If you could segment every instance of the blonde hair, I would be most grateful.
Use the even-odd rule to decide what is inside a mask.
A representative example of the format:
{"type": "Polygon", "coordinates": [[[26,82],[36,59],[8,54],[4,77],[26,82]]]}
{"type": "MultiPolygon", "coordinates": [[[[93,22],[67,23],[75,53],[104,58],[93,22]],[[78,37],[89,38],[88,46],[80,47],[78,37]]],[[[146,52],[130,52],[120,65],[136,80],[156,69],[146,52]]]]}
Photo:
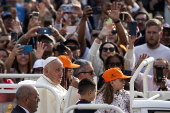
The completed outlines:
{"type": "Polygon", "coordinates": [[[145,28],[153,26],[157,26],[161,32],[162,28],[162,26],[161,22],[157,19],[151,19],[147,21],[145,26],[147,27],[145,28]]]}

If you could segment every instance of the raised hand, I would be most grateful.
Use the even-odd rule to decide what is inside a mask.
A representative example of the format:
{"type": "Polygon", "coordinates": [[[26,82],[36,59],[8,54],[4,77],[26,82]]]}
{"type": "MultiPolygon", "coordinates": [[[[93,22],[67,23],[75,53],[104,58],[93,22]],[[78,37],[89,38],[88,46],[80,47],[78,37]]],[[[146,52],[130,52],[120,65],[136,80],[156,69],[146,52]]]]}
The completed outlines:
{"type": "Polygon", "coordinates": [[[7,49],[11,50],[12,51],[16,43],[15,39],[14,39],[10,41],[9,42],[7,45],[7,49]]]}
{"type": "Polygon", "coordinates": [[[28,39],[32,38],[31,37],[39,36],[42,35],[37,33],[37,32],[40,27],[41,26],[37,26],[33,28],[32,28],[25,34],[25,38],[28,39]]]}
{"type": "Polygon", "coordinates": [[[138,67],[144,59],[151,57],[147,54],[143,54],[141,55],[140,55],[139,59],[135,67],[135,68],[139,68],[138,67]]]}
{"type": "Polygon", "coordinates": [[[84,14],[83,13],[83,10],[82,12],[80,1],[76,0],[74,0],[73,2],[72,0],[72,4],[74,7],[74,12],[72,12],[80,15],[84,14]]]}
{"type": "Polygon", "coordinates": [[[39,6],[36,6],[37,10],[38,10],[39,14],[40,17],[44,17],[46,13],[46,11],[45,4],[42,2],[37,5],[39,6]]]}
{"type": "Polygon", "coordinates": [[[19,52],[25,49],[22,47],[25,47],[19,44],[16,44],[13,49],[11,54],[15,55],[13,56],[14,58],[17,54],[21,53],[19,52]]]}
{"type": "Polygon", "coordinates": [[[91,7],[90,6],[86,6],[83,10],[83,15],[86,19],[91,16],[92,16],[92,12],[93,12],[91,7]]]}
{"type": "Polygon", "coordinates": [[[111,6],[111,10],[107,10],[107,13],[110,18],[115,22],[115,21],[119,20],[119,15],[121,6],[117,3],[119,2],[113,2],[111,6]]]}
{"type": "Polygon", "coordinates": [[[8,29],[11,30],[13,32],[15,32],[19,34],[17,35],[21,35],[22,31],[23,33],[22,28],[18,19],[14,19],[16,20],[12,21],[13,26],[11,26],[13,27],[8,29]]]}
{"type": "Polygon", "coordinates": [[[60,8],[56,14],[56,22],[57,24],[61,24],[61,20],[64,14],[63,11],[62,12],[60,8]]]}
{"type": "Polygon", "coordinates": [[[101,39],[102,38],[106,36],[110,35],[110,34],[114,27],[113,24],[108,24],[110,25],[106,24],[105,24],[99,35],[101,39]]]}
{"type": "Polygon", "coordinates": [[[42,57],[44,53],[44,52],[47,47],[44,46],[44,43],[40,42],[37,42],[37,48],[38,49],[34,50],[35,56],[37,59],[42,59],[42,57]]]}

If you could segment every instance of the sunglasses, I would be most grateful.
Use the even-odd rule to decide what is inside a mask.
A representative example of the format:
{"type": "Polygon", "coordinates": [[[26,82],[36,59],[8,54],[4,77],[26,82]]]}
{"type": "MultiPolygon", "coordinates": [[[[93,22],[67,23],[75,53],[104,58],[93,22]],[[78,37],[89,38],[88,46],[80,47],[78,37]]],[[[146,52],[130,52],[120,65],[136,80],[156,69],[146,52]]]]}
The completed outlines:
{"type": "Polygon", "coordinates": [[[83,73],[90,73],[90,75],[93,75],[94,74],[94,70],[92,70],[88,72],[81,72],[78,74],[83,73]]]}
{"type": "Polygon", "coordinates": [[[108,64],[112,67],[116,67],[114,66],[119,67],[122,65],[120,64],[122,63],[118,62],[113,63],[115,62],[111,62],[108,64]]]}
{"type": "Polygon", "coordinates": [[[113,52],[115,50],[114,47],[110,47],[110,48],[103,47],[102,50],[103,52],[107,52],[109,50],[111,52],[113,52]]]}

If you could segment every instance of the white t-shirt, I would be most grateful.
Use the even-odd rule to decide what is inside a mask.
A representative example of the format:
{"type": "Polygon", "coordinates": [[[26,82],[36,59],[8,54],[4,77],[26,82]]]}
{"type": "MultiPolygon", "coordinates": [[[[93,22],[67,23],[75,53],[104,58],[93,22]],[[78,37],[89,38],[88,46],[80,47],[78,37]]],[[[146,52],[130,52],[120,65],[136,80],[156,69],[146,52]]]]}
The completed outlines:
{"type": "MultiPolygon", "coordinates": [[[[154,57],[155,60],[159,58],[163,58],[169,61],[170,63],[170,49],[167,47],[161,44],[160,45],[159,47],[155,49],[151,49],[147,47],[147,44],[142,44],[144,45],[136,46],[135,48],[135,52],[136,64],[139,59],[140,55],[144,54],[148,54],[149,56],[154,57]]],[[[153,75],[153,70],[152,68],[149,72],[149,75],[153,75]]],[[[144,70],[141,71],[144,72],[144,70]]]]}

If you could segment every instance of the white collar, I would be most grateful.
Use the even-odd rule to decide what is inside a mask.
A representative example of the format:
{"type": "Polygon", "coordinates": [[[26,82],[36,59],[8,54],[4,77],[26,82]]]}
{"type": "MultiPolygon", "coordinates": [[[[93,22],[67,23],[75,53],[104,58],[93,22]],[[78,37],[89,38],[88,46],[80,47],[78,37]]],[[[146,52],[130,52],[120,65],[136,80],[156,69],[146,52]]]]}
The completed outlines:
{"type": "Polygon", "coordinates": [[[28,110],[23,107],[19,105],[20,107],[24,109],[26,113],[30,113],[28,110]]]}

